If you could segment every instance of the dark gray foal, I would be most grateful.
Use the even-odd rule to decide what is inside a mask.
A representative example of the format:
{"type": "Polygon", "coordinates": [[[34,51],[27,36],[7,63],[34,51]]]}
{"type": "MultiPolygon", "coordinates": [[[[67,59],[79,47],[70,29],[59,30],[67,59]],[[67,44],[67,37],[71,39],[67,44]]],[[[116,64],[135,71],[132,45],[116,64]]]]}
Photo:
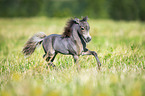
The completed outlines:
{"type": "Polygon", "coordinates": [[[74,59],[74,62],[78,65],[78,69],[80,67],[78,63],[78,59],[80,55],[91,55],[95,56],[98,65],[98,69],[100,69],[101,64],[99,60],[96,52],[95,51],[91,51],[86,48],[86,43],[90,42],[91,41],[91,37],[89,33],[90,27],[87,21],[88,17],[85,17],[81,20],[80,20],[77,18],[69,20],[66,27],[65,28],[64,33],[61,35],[54,34],[47,36],[42,32],[40,32],[36,34],[28,40],[26,44],[23,49],[23,53],[26,55],[31,55],[34,51],[36,47],[42,43],[43,48],[45,52],[43,58],[45,58],[48,63],[48,65],[55,66],[53,63],[55,56],[56,58],[57,53],[65,54],[68,55],[72,55],[74,59]]]}

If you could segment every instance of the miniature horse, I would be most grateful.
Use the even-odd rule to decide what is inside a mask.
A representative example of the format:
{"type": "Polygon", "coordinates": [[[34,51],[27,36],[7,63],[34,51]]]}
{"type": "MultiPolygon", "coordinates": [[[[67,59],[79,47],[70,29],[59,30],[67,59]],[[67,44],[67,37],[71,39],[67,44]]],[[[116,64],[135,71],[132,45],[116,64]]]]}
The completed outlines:
{"type": "Polygon", "coordinates": [[[49,65],[54,67],[55,65],[53,63],[54,59],[58,53],[69,55],[72,55],[74,59],[74,62],[78,65],[78,69],[80,67],[78,63],[78,57],[81,55],[92,55],[96,58],[98,66],[98,69],[100,69],[101,64],[99,60],[96,52],[95,51],[91,51],[86,48],[86,43],[90,42],[91,41],[91,37],[89,33],[90,27],[87,21],[88,17],[87,16],[80,20],[78,18],[72,19],[69,20],[66,27],[65,28],[64,33],[62,35],[54,34],[47,36],[42,32],[40,32],[31,37],[27,42],[22,51],[24,54],[25,55],[31,55],[34,51],[36,47],[42,43],[43,48],[45,53],[43,56],[43,58],[45,58],[49,65]]]}

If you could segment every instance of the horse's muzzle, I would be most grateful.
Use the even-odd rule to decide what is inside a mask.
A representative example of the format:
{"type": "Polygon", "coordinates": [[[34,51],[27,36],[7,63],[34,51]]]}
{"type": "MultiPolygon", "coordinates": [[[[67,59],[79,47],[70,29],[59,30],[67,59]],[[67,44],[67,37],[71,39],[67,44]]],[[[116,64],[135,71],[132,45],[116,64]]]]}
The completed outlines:
{"type": "Polygon", "coordinates": [[[86,40],[87,43],[91,41],[91,37],[87,37],[86,40]]]}

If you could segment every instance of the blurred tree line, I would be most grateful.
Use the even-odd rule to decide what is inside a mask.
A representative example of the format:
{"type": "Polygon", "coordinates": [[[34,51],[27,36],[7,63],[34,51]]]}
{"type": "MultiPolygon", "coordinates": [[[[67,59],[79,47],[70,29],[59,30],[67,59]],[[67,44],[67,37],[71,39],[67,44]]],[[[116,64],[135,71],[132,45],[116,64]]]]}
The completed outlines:
{"type": "Polygon", "coordinates": [[[109,18],[117,20],[138,20],[145,21],[145,0],[0,0],[0,17],[24,17],[39,16],[58,17],[67,17],[72,16],[70,17],[77,16],[79,16],[78,17],[86,15],[90,17],[91,18],[109,18]]]}

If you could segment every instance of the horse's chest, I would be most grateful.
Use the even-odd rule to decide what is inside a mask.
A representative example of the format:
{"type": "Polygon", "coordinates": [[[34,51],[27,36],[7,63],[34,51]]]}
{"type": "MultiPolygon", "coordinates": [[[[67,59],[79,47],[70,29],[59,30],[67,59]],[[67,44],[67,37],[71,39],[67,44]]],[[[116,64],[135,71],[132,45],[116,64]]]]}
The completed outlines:
{"type": "Polygon", "coordinates": [[[82,51],[83,51],[83,49],[82,45],[74,43],[69,43],[68,45],[68,49],[71,54],[77,55],[81,55],[82,51]]]}
{"type": "Polygon", "coordinates": [[[77,49],[76,47],[77,50],[76,51],[77,54],[75,55],[81,55],[83,50],[83,45],[81,44],[76,44],[77,49]]]}
{"type": "Polygon", "coordinates": [[[83,47],[81,43],[78,48],[78,55],[81,55],[83,50],[83,47]]]}

